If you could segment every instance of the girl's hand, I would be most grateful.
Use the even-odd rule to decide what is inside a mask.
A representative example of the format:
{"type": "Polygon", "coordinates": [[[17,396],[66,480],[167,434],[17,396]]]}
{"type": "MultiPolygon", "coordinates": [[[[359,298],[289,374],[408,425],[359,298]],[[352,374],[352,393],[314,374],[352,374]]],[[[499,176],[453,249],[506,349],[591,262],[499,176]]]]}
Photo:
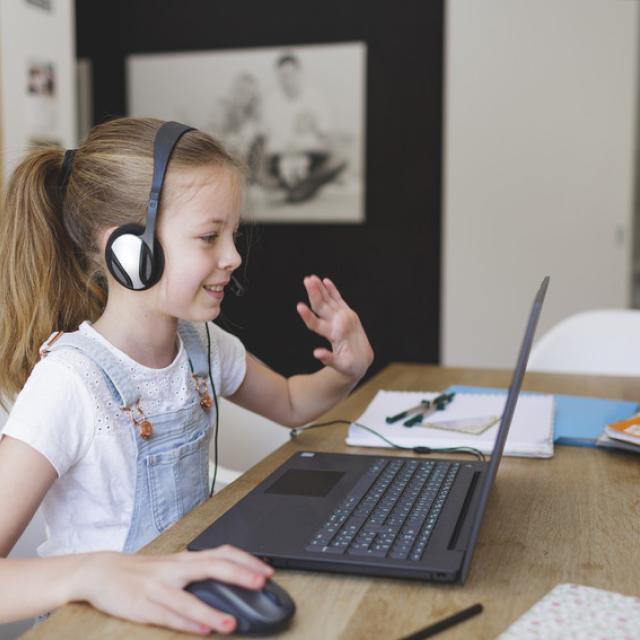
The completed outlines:
{"type": "Polygon", "coordinates": [[[373,361],[373,352],[358,316],[346,303],[331,280],[327,278],[321,279],[314,275],[304,278],[304,284],[308,294],[311,308],[302,302],[298,303],[297,310],[308,328],[331,342],[332,351],[320,347],[314,350],[314,356],[325,365],[356,381],[360,379],[373,361]]]}
{"type": "Polygon", "coordinates": [[[207,579],[215,579],[251,589],[261,589],[274,570],[253,556],[227,544],[213,550],[193,552],[186,551],[174,554],[158,556],[144,555],[129,555],[113,552],[89,553],[77,577],[78,588],[76,600],[87,600],[95,607],[111,615],[135,622],[156,625],[204,635],[214,631],[225,634],[231,633],[236,627],[236,619],[225,613],[221,613],[182,589],[191,582],[207,579]]]}

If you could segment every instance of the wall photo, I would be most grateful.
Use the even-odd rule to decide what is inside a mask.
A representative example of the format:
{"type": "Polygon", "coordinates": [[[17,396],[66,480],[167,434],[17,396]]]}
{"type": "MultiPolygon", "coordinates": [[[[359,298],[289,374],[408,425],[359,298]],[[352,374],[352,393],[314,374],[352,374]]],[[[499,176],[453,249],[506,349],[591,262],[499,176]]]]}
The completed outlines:
{"type": "Polygon", "coordinates": [[[248,214],[257,222],[354,224],[364,222],[365,100],[366,49],[363,42],[181,53],[139,54],[127,56],[128,114],[135,116],[149,116],[184,122],[211,133],[222,141],[228,149],[243,159],[249,169],[248,214]]]}
{"type": "Polygon", "coordinates": [[[28,64],[26,83],[26,107],[24,115],[24,122],[28,131],[29,143],[38,146],[50,144],[59,144],[56,138],[52,138],[52,133],[56,131],[58,123],[58,108],[56,92],[57,82],[55,64],[49,60],[39,60],[31,59],[28,64]]]}

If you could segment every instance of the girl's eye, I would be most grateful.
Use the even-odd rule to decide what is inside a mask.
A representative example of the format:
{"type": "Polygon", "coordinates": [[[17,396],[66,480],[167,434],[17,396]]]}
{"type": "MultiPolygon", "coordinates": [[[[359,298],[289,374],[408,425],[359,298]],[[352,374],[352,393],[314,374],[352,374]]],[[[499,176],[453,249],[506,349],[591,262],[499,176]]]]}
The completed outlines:
{"type": "Polygon", "coordinates": [[[212,244],[217,239],[218,235],[219,234],[209,234],[207,235],[201,237],[201,238],[204,242],[208,244],[212,244]]]}

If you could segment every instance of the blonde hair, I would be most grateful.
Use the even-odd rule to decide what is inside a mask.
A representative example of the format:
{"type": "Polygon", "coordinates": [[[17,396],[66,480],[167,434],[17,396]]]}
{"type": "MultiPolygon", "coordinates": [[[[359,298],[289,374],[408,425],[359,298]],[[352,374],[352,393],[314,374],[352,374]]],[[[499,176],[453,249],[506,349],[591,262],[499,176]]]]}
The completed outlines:
{"type": "MultiPolygon", "coordinates": [[[[155,119],[120,118],[95,127],[76,153],[64,196],[59,184],[64,152],[58,148],[42,148],[31,151],[13,172],[4,195],[0,217],[0,289],[2,296],[0,307],[0,404],[12,400],[25,383],[38,358],[38,348],[54,330],[73,331],[85,320],[96,321],[104,308],[107,297],[104,259],[98,248],[99,233],[107,228],[130,223],[144,224],[153,170],[153,145],[156,132],[163,122],[155,119]]],[[[172,154],[170,169],[185,169],[209,165],[230,167],[243,174],[243,167],[212,137],[200,131],[191,131],[182,136],[172,154]]]]}

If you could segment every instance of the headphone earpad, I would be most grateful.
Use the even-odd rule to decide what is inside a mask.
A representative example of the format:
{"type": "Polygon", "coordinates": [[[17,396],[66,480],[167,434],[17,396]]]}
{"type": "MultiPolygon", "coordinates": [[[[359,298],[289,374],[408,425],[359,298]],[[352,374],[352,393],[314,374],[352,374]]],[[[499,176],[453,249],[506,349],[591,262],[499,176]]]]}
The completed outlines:
{"type": "Polygon", "coordinates": [[[160,244],[156,239],[153,253],[141,237],[146,230],[143,226],[135,224],[127,224],[115,229],[109,238],[105,250],[105,262],[110,273],[121,285],[131,290],[144,290],[149,288],[159,281],[164,267],[164,254],[160,244]]]}

